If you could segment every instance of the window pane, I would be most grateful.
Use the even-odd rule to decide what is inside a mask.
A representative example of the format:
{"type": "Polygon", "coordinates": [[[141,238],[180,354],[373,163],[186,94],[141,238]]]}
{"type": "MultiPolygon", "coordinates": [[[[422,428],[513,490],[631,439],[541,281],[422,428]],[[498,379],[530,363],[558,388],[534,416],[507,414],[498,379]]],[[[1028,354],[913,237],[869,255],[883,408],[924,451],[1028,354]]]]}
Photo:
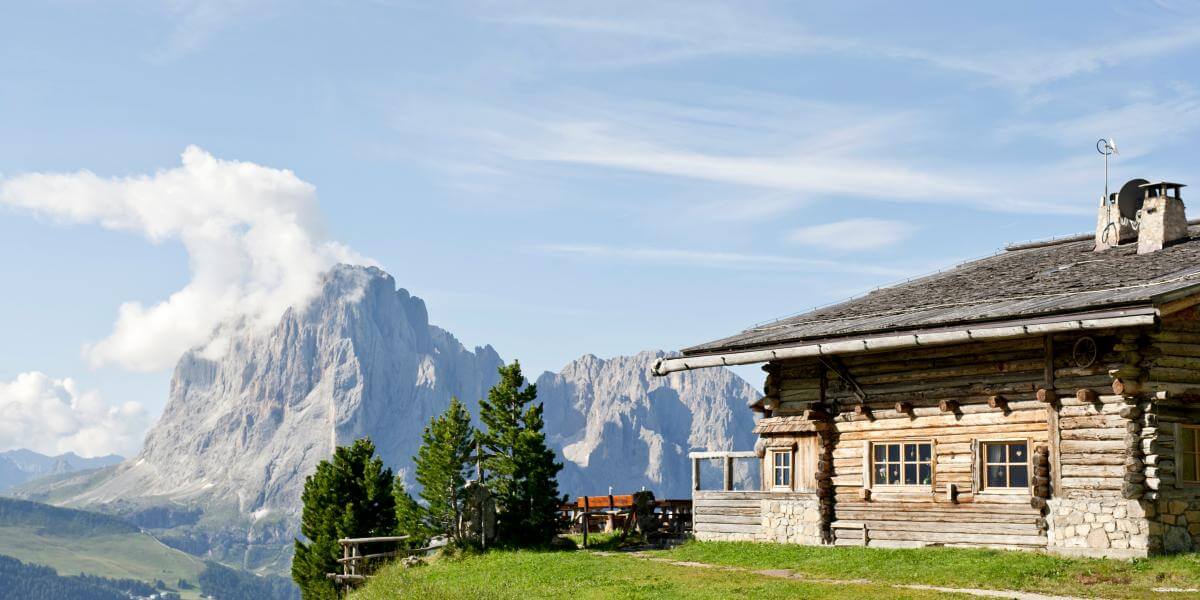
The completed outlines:
{"type": "Polygon", "coordinates": [[[777,488],[784,485],[783,480],[783,472],[780,470],[775,470],[775,477],[774,484],[777,488]]]}
{"type": "Polygon", "coordinates": [[[1015,465],[1010,467],[1009,472],[1009,486],[1014,488],[1025,487],[1028,485],[1028,469],[1027,465],[1015,465]]]}
{"type": "Polygon", "coordinates": [[[888,461],[898,462],[900,459],[900,444],[892,444],[887,446],[888,452],[888,461]]]}
{"type": "Polygon", "coordinates": [[[1007,487],[1006,482],[1005,466],[996,466],[990,465],[987,467],[986,480],[986,485],[989,487],[1007,487]]]}
{"type": "Polygon", "coordinates": [[[874,482],[876,484],[887,484],[887,470],[886,465],[880,464],[875,467],[874,482]]]}
{"type": "Polygon", "coordinates": [[[923,485],[927,485],[931,484],[931,465],[922,463],[919,467],[919,484],[923,485]]]}
{"type": "Polygon", "coordinates": [[[900,464],[889,464],[888,467],[888,484],[898,484],[900,480],[900,464]]]}
{"type": "Polygon", "coordinates": [[[878,444],[874,446],[874,457],[877,462],[881,462],[886,460],[886,446],[878,444]]]}
{"type": "Polygon", "coordinates": [[[1026,444],[1024,443],[1009,444],[1009,458],[1010,462],[1019,463],[1023,463],[1027,462],[1026,457],[1026,444]]]}
{"type": "Polygon", "coordinates": [[[1181,453],[1182,464],[1179,469],[1180,475],[1184,481],[1194,482],[1197,481],[1196,469],[1197,455],[1186,451],[1181,453]]]}
{"type": "Polygon", "coordinates": [[[904,483],[907,485],[913,485],[917,484],[917,471],[915,463],[906,463],[904,466],[904,483]]]}
{"type": "Polygon", "coordinates": [[[1000,463],[1005,461],[1005,445],[1001,444],[986,444],[986,459],[988,463],[1000,463]]]}
{"type": "Polygon", "coordinates": [[[917,454],[916,444],[904,444],[904,460],[910,462],[915,462],[917,454]]]}
{"type": "Polygon", "coordinates": [[[931,444],[919,444],[919,460],[922,462],[929,462],[931,459],[931,444]]]}

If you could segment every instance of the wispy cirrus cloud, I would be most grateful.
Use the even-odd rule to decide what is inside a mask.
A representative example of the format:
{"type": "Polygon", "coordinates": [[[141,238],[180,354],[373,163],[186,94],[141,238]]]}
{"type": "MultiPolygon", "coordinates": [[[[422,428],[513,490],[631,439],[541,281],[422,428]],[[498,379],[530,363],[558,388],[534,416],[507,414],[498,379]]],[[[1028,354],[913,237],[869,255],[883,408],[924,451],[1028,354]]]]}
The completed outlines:
{"type": "Polygon", "coordinates": [[[548,244],[534,247],[535,251],[544,254],[569,258],[603,261],[631,262],[645,264],[698,268],[744,270],[784,270],[818,272],[834,272],[901,277],[910,276],[921,271],[897,267],[881,266],[877,264],[857,264],[838,261],[780,255],[639,246],[626,246],[571,244],[548,244]]]}
{"type": "Polygon", "coordinates": [[[910,238],[916,229],[912,224],[901,221],[870,218],[855,218],[803,227],[792,231],[787,239],[796,244],[815,248],[839,251],[854,251],[873,250],[893,246],[910,238]]]}
{"type": "Polygon", "coordinates": [[[885,41],[878,36],[871,38],[829,33],[817,24],[801,22],[787,7],[770,3],[686,2],[625,3],[598,5],[561,3],[549,8],[544,4],[518,1],[492,4],[482,18],[498,23],[537,29],[558,38],[561,51],[554,60],[572,60],[596,66],[617,67],[674,62],[717,56],[841,56],[859,59],[896,61],[927,65],[935,69],[977,77],[985,83],[1022,92],[1038,86],[1140,60],[1175,53],[1200,46],[1200,35],[1194,15],[1172,13],[1173,25],[1155,35],[1129,36],[1118,30],[1107,36],[1090,32],[1084,35],[1014,41],[1006,37],[982,45],[1000,48],[993,51],[973,51],[962,48],[885,41]]]}

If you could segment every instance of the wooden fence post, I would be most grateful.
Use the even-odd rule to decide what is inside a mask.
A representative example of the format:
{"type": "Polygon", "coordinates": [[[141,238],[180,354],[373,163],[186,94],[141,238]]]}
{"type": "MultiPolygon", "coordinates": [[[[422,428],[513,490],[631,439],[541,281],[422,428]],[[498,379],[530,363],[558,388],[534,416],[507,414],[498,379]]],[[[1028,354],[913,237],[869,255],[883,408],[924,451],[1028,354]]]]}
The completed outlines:
{"type": "Polygon", "coordinates": [[[723,466],[724,484],[723,489],[726,491],[731,491],[733,487],[733,464],[734,458],[731,456],[725,456],[723,459],[723,466]]]}

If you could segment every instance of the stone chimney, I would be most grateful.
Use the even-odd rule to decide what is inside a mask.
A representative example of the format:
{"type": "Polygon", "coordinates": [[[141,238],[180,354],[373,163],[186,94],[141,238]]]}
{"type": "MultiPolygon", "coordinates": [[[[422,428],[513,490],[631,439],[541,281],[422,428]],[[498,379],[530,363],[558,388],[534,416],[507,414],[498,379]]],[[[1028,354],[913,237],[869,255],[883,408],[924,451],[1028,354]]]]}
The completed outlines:
{"type": "Polygon", "coordinates": [[[1137,254],[1144,254],[1154,252],[1181,240],[1186,240],[1189,236],[1184,204],[1180,195],[1180,189],[1185,185],[1171,182],[1144,183],[1140,186],[1144,193],[1142,206],[1137,215],[1137,254]]]}

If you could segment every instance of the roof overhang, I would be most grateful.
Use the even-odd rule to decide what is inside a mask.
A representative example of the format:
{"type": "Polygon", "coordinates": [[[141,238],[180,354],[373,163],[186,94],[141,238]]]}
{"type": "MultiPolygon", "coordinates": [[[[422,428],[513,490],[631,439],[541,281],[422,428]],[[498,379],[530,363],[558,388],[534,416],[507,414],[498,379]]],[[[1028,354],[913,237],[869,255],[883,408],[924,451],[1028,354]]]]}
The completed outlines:
{"type": "Polygon", "coordinates": [[[655,375],[662,376],[675,372],[704,368],[761,363],[779,360],[824,356],[853,354],[906,348],[1036,336],[1060,332],[1145,326],[1154,325],[1160,312],[1155,307],[1140,307],[1102,313],[1066,315],[1020,321],[1007,321],[952,328],[816,341],[808,341],[765,349],[752,349],[659,359],[652,370],[655,375]]]}

